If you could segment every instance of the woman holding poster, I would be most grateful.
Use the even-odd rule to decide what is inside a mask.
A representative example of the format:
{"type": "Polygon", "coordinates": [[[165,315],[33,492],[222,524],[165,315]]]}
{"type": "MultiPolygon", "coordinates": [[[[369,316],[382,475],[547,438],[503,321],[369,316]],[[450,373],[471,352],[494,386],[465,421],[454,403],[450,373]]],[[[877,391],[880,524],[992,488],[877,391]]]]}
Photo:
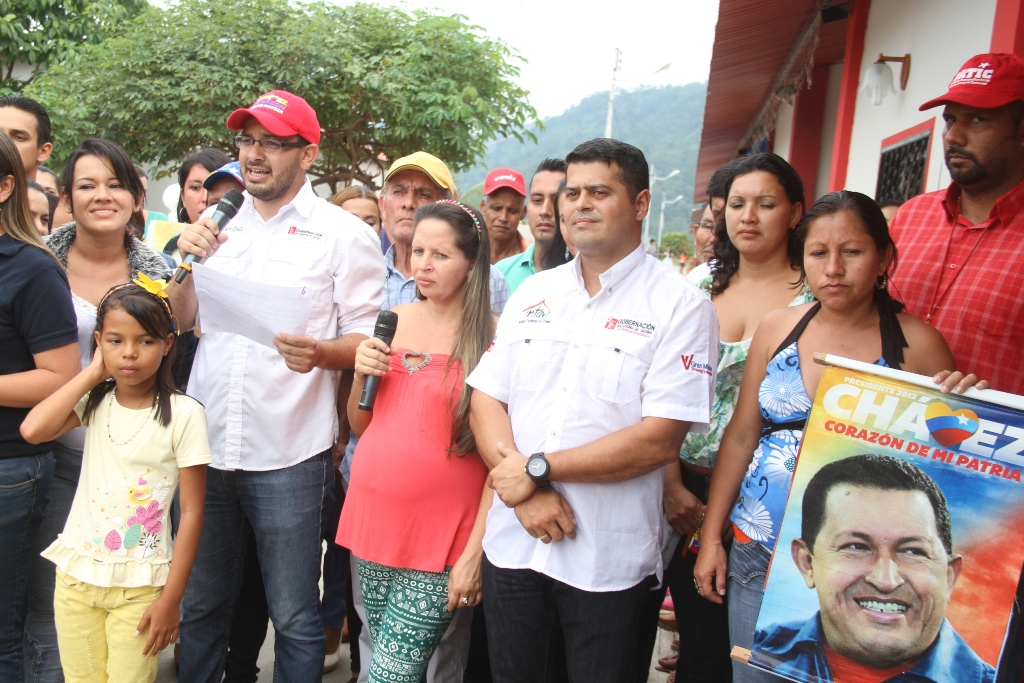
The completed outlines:
{"type": "MultiPolygon", "coordinates": [[[[714,470],[695,575],[698,593],[714,602],[721,602],[728,591],[729,630],[732,645],[750,649],[768,567],[775,546],[803,429],[823,368],[813,362],[814,353],[827,353],[934,377],[944,391],[961,391],[978,382],[976,377],[955,372],[951,353],[941,335],[927,324],[901,311],[902,307],[886,290],[887,275],[896,262],[896,252],[882,212],[870,198],[857,192],[837,191],[818,200],[797,227],[795,238],[805,280],[818,302],[777,310],[765,315],[752,340],[735,413],[724,433],[714,470]],[[735,537],[728,559],[722,543],[726,523],[730,520],[735,537]]],[[[771,675],[734,663],[733,678],[736,682],[773,680],[771,675]]]]}

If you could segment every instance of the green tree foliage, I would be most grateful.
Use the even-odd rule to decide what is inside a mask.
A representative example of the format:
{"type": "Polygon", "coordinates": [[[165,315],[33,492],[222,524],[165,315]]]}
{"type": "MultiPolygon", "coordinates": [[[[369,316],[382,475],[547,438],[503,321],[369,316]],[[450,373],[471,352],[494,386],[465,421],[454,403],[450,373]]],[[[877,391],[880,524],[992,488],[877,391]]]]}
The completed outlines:
{"type": "Polygon", "coordinates": [[[225,127],[226,116],[235,108],[248,105],[264,92],[278,88],[301,95],[313,106],[324,129],[320,157],[310,173],[334,190],[356,179],[369,184],[388,160],[422,149],[439,156],[455,170],[470,166],[494,137],[533,138],[524,128],[536,122],[535,110],[527,104],[526,92],[513,83],[521,58],[502,42],[485,36],[462,18],[360,3],[340,8],[322,1],[294,6],[285,0],[183,0],[167,9],[149,8],[114,37],[79,51],[35,82],[29,91],[46,104],[54,121],[57,159],[64,159],[80,138],[96,134],[120,142],[137,162],[173,166],[198,146],[214,146],[234,155],[233,136],[225,127]]]}
{"type": "MultiPolygon", "coordinates": [[[[681,194],[687,199],[665,207],[665,232],[688,231],[694,193],[693,185],[703,118],[706,83],[693,83],[683,86],[670,86],[623,91],[616,94],[613,136],[640,148],[661,178],[678,168],[682,172],[673,178],[655,183],[653,191],[651,229],[656,238],[660,207],[663,196],[669,200],[681,194]]],[[[543,130],[535,129],[536,143],[512,139],[500,140],[488,146],[487,153],[478,165],[456,177],[460,188],[467,188],[483,181],[489,168],[510,167],[519,170],[529,179],[539,162],[546,157],[563,157],[581,142],[603,136],[607,110],[608,92],[589,96],[560,115],[545,119],[543,130]]]]}
{"type": "Polygon", "coordinates": [[[674,256],[678,259],[681,253],[689,256],[693,256],[693,244],[690,232],[671,232],[663,234],[659,247],[662,253],[671,250],[674,256]]]}
{"type": "Polygon", "coordinates": [[[138,14],[147,4],[146,0],[0,0],[0,92],[19,92],[40,73],[37,69],[62,60],[83,43],[99,43],[114,26],[138,14]],[[26,79],[19,78],[14,75],[19,64],[32,70],[26,79]]]}

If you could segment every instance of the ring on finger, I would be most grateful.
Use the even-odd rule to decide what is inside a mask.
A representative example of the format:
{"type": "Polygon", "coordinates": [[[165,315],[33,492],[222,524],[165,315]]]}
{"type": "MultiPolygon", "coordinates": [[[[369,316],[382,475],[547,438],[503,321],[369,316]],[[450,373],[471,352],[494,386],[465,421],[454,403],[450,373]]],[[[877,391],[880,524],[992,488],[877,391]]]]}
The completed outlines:
{"type": "Polygon", "coordinates": [[[545,539],[549,539],[552,537],[548,534],[546,533],[539,537],[539,541],[540,540],[544,541],[545,539]]]}
{"type": "Polygon", "coordinates": [[[694,580],[694,585],[696,590],[698,594],[701,594],[702,592],[701,586],[699,582],[695,577],[694,580]]]}
{"type": "Polygon", "coordinates": [[[467,597],[461,597],[459,600],[460,604],[464,604],[464,605],[469,603],[469,601],[467,597]]]}

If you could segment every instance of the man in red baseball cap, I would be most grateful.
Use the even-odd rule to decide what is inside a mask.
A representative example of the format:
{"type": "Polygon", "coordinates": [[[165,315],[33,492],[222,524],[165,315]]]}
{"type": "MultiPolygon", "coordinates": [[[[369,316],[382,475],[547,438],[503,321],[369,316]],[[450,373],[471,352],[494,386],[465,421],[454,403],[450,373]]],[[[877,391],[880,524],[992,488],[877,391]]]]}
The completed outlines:
{"type": "Polygon", "coordinates": [[[265,219],[292,200],[305,180],[305,172],[312,166],[319,154],[320,128],[314,109],[302,97],[280,90],[274,90],[261,95],[250,107],[237,109],[227,119],[227,129],[241,132],[234,139],[239,151],[239,159],[246,189],[258,202],[256,206],[265,219]]]}
{"type": "Polygon", "coordinates": [[[336,415],[337,371],[353,367],[355,346],[373,332],[386,274],[377,236],[360,219],[317,196],[306,174],[319,155],[320,128],[315,112],[305,100],[289,92],[275,90],[262,95],[250,106],[231,113],[226,126],[234,131],[245,194],[238,214],[220,229],[210,218],[215,206],[184,231],[178,241],[180,252],[205,258],[194,275],[168,289],[176,315],[187,330],[202,313],[204,328],[189,383],[190,394],[205,404],[212,464],[207,469],[203,529],[198,554],[184,595],[180,629],[181,656],[179,680],[195,683],[218,683],[222,677],[234,607],[240,599],[237,578],[241,573],[249,529],[256,540],[268,608],[275,630],[274,680],[293,682],[320,681],[324,664],[325,642],[318,604],[324,502],[334,489],[332,447],[339,431],[336,415]],[[216,301],[222,289],[197,294],[194,279],[202,270],[243,282],[301,290],[313,302],[303,334],[276,333],[271,345],[217,327],[216,301]]]}
{"type": "Polygon", "coordinates": [[[525,214],[526,198],[526,187],[522,174],[512,168],[495,168],[488,173],[484,185],[484,197],[479,207],[486,221],[490,242],[492,264],[525,251],[529,244],[518,231],[519,222],[525,214]]]}
{"type": "Polygon", "coordinates": [[[948,341],[958,368],[969,368],[992,383],[994,389],[1024,395],[1024,270],[1020,265],[1024,260],[1024,59],[1014,54],[982,54],[971,58],[954,75],[946,93],[920,106],[923,110],[943,105],[943,150],[952,181],[946,189],[915,197],[900,207],[890,226],[900,258],[892,281],[904,300],[908,311],[936,327],[948,341]]]}

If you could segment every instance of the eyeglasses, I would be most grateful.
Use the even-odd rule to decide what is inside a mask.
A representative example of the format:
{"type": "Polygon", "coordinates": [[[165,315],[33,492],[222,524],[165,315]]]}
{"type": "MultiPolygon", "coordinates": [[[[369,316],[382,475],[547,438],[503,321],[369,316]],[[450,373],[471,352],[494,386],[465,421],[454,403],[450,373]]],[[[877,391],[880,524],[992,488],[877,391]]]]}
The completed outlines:
{"type": "Polygon", "coordinates": [[[235,146],[241,149],[247,149],[252,148],[257,142],[268,152],[278,152],[285,148],[297,148],[304,147],[308,144],[303,141],[284,142],[275,138],[268,137],[260,139],[247,135],[237,135],[234,139],[235,146]]]}
{"type": "Polygon", "coordinates": [[[708,232],[714,231],[715,227],[714,222],[710,221],[702,221],[698,223],[693,223],[693,225],[696,229],[701,230],[710,231],[708,232]]]}

